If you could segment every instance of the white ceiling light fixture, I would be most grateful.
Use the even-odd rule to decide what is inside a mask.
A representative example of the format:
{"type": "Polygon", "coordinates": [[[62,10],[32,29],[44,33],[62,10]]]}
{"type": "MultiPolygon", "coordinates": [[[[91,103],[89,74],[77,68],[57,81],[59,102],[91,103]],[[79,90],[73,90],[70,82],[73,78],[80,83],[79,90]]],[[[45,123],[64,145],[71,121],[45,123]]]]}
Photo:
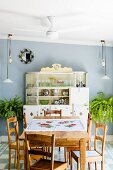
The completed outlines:
{"type": "Polygon", "coordinates": [[[46,34],[47,38],[51,39],[55,40],[53,39],[58,39],[58,32],[56,31],[50,31],[50,30],[46,32],[46,34]]]}
{"type": "Polygon", "coordinates": [[[47,20],[48,19],[50,24],[50,28],[49,29],[46,33],[47,38],[52,39],[58,39],[58,32],[54,30],[53,23],[54,25],[55,17],[53,16],[47,16],[47,20]]]}
{"type": "Polygon", "coordinates": [[[37,34],[38,32],[38,35],[43,35],[41,36],[45,35],[46,36],[41,38],[46,38],[54,40],[60,39],[59,38],[61,34],[61,38],[64,33],[68,34],[72,32],[76,32],[76,31],[78,32],[88,30],[90,29],[90,25],[86,23],[84,24],[74,24],[77,22],[74,22],[75,18],[78,19],[79,15],[75,15],[77,16],[50,16],[42,17],[38,17],[38,20],[42,21],[39,23],[41,23],[40,28],[37,29],[36,27],[34,28],[29,29],[31,28],[26,29],[28,28],[17,28],[19,27],[12,29],[15,31],[19,31],[24,33],[25,31],[28,34],[32,32],[34,33],[32,34],[37,34]],[[73,25],[72,23],[73,20],[73,25]],[[44,34],[42,34],[43,32],[44,34]]]}
{"type": "MultiPolygon", "coordinates": [[[[72,25],[74,26],[69,26],[65,28],[58,30],[56,30],[55,25],[55,23],[58,18],[59,17],[51,16],[47,16],[48,22],[49,20],[50,26],[49,28],[46,32],[46,37],[52,39],[58,39],[59,37],[59,33],[63,33],[67,32],[78,31],[85,30],[90,28],[89,25],[74,25],[76,26],[72,25]]],[[[63,18],[62,16],[61,18],[63,18]]],[[[70,18],[71,20],[71,17],[70,18]]]]}
{"type": "Polygon", "coordinates": [[[9,70],[8,65],[12,63],[11,49],[11,38],[12,34],[8,34],[7,45],[7,76],[5,80],[4,79],[3,83],[12,83],[14,82],[10,79],[9,78],[9,70]]]}
{"type": "Polygon", "coordinates": [[[102,65],[104,68],[104,76],[101,78],[104,80],[109,80],[110,78],[107,74],[107,67],[106,54],[106,49],[105,40],[101,40],[102,46],[102,65]],[[104,47],[104,52],[103,49],[103,45],[104,47]]]}

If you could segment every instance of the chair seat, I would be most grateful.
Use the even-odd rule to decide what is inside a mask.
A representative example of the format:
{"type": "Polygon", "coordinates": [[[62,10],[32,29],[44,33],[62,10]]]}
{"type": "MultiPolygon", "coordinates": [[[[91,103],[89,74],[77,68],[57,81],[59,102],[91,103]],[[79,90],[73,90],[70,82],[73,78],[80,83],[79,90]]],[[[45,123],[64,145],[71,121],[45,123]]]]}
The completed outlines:
{"type": "MultiPolygon", "coordinates": [[[[97,152],[94,150],[88,150],[90,151],[86,151],[86,158],[89,157],[100,157],[101,155],[97,152]]],[[[80,152],[78,151],[73,151],[73,152],[79,159],[80,155],[80,152]]]]}
{"type": "MultiPolygon", "coordinates": [[[[50,170],[51,165],[51,161],[49,160],[44,159],[40,159],[40,160],[33,164],[30,168],[30,170],[50,170]]],[[[67,163],[66,162],[54,161],[54,170],[59,170],[68,168],[67,167],[67,163]]]]}
{"type": "MultiPolygon", "coordinates": [[[[14,149],[17,150],[17,143],[15,142],[10,143],[10,147],[9,145],[10,149],[14,149]]],[[[24,146],[23,143],[20,143],[20,147],[19,145],[20,150],[24,150],[24,146]]]]}

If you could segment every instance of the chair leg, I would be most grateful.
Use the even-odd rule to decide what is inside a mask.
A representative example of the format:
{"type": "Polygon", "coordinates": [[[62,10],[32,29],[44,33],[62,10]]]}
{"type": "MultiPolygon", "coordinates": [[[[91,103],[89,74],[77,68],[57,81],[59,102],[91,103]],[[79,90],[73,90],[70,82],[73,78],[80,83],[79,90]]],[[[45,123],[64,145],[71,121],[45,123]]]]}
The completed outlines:
{"type": "Polygon", "coordinates": [[[101,161],[101,170],[104,170],[104,163],[105,162],[101,161]]]}
{"type": "Polygon", "coordinates": [[[72,158],[71,153],[70,155],[70,170],[72,170],[73,159],[72,158]]]}
{"type": "Polygon", "coordinates": [[[20,170],[20,162],[19,153],[17,156],[17,170],[20,170]]]}
{"type": "Polygon", "coordinates": [[[69,152],[68,155],[69,159],[68,157],[69,161],[69,165],[70,165],[71,159],[71,152],[69,152]]]}
{"type": "Polygon", "coordinates": [[[88,170],[92,169],[91,168],[91,165],[90,167],[91,163],[88,162],[88,170]]]}
{"type": "Polygon", "coordinates": [[[77,170],[80,170],[80,163],[78,161],[77,166],[77,170]]]}
{"type": "Polygon", "coordinates": [[[64,147],[64,154],[65,162],[69,161],[68,160],[67,149],[67,148],[64,147]]]}
{"type": "Polygon", "coordinates": [[[9,159],[8,166],[8,170],[10,170],[11,160],[11,149],[9,147],[9,159]]]}
{"type": "Polygon", "coordinates": [[[17,151],[15,149],[15,153],[14,162],[14,167],[16,168],[17,156],[17,151]]]}
{"type": "Polygon", "coordinates": [[[95,170],[97,170],[97,162],[95,162],[95,170]]]}
{"type": "Polygon", "coordinates": [[[52,148],[48,147],[47,148],[47,152],[50,152],[50,149],[52,148]]]}
{"type": "Polygon", "coordinates": [[[60,152],[60,148],[59,146],[59,150],[60,152]]]}

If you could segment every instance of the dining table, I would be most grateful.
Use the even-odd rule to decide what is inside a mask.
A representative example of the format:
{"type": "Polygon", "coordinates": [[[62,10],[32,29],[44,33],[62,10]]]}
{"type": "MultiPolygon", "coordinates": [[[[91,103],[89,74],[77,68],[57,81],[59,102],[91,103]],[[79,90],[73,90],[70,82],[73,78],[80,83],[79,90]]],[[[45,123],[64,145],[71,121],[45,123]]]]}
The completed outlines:
{"type": "MultiPolygon", "coordinates": [[[[88,135],[88,134],[84,127],[84,126],[81,121],[79,117],[75,116],[61,116],[63,117],[55,116],[45,116],[47,117],[41,116],[37,116],[39,117],[34,117],[28,125],[26,129],[25,128],[25,133],[28,134],[33,134],[50,135],[50,137],[53,133],[55,136],[55,146],[58,147],[75,147],[78,142],[81,138],[85,138],[87,142],[89,138],[88,135]]],[[[26,153],[25,154],[24,165],[24,169],[27,170],[27,160],[26,153]]],[[[25,151],[26,152],[26,148],[25,151]]]]}

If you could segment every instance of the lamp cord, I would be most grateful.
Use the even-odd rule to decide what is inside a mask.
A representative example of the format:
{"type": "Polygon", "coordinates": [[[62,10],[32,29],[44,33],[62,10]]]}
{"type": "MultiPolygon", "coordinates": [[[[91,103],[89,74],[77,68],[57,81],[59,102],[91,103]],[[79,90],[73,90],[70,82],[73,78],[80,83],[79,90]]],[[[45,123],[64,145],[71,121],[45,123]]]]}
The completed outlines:
{"type": "Polygon", "coordinates": [[[8,57],[9,51],[8,49],[9,45],[9,40],[7,38],[7,80],[8,78],[8,61],[9,55],[8,57]]]}
{"type": "Polygon", "coordinates": [[[103,42],[102,44],[102,62],[103,60],[103,42]]]}
{"type": "Polygon", "coordinates": [[[11,57],[11,36],[10,38],[11,34],[9,37],[9,57],[11,57]]]}
{"type": "Polygon", "coordinates": [[[105,48],[105,75],[107,75],[106,70],[106,45],[105,48]]]}

